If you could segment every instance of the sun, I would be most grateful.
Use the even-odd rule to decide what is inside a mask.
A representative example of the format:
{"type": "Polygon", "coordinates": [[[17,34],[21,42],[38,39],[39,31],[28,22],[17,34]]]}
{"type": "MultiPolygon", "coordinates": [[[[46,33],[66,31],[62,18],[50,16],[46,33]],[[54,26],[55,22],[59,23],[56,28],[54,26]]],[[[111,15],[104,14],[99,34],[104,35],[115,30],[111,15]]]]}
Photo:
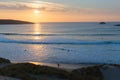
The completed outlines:
{"type": "Polygon", "coordinates": [[[35,15],[36,14],[39,14],[40,12],[40,11],[36,9],[37,10],[34,10],[35,15]]]}

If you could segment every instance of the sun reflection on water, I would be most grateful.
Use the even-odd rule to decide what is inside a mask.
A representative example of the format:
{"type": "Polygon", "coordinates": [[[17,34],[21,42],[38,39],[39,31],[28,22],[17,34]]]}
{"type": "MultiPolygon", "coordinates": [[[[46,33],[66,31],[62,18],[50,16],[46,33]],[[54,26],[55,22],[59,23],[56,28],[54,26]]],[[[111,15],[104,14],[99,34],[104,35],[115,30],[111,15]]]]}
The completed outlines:
{"type": "MultiPolygon", "coordinates": [[[[41,34],[41,25],[39,24],[34,24],[34,34],[39,34],[37,35],[41,34]]],[[[34,36],[35,41],[36,40],[40,39],[40,36],[34,36]]]]}

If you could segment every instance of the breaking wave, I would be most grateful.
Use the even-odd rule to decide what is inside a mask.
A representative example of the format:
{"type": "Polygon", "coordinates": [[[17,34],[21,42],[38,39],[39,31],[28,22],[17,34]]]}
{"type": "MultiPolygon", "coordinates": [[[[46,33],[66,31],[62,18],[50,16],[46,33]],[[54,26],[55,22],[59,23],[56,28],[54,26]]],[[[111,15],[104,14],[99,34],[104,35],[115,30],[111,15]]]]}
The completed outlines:
{"type": "Polygon", "coordinates": [[[27,34],[13,33],[0,33],[0,35],[5,35],[14,36],[12,35],[21,36],[119,36],[120,34],[27,34]]]}
{"type": "Polygon", "coordinates": [[[77,40],[65,39],[58,39],[60,38],[56,39],[54,39],[50,38],[52,39],[49,39],[45,40],[47,39],[43,40],[38,40],[40,41],[32,40],[15,40],[4,38],[0,38],[0,42],[3,43],[12,43],[25,44],[65,44],[78,45],[100,45],[113,44],[120,44],[120,41],[85,41],[81,40],[83,41],[79,40],[81,41],[77,40]]]}

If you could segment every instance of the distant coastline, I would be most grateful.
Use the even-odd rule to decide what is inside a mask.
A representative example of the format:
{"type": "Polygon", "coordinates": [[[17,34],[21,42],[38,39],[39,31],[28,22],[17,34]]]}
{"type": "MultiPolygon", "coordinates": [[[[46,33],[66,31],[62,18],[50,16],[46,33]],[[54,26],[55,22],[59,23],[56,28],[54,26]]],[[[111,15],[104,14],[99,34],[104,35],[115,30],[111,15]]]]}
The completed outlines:
{"type": "Polygon", "coordinates": [[[31,22],[16,20],[6,19],[0,19],[0,25],[5,24],[35,24],[31,22]]]}

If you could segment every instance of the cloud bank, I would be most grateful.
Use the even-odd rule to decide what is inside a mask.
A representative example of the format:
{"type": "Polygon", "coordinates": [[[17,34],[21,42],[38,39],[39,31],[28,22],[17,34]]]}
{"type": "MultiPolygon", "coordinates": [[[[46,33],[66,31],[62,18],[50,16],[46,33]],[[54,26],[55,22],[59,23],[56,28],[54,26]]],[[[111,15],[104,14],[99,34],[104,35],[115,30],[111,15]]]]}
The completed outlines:
{"type": "Polygon", "coordinates": [[[47,2],[39,1],[34,1],[32,2],[0,2],[0,9],[7,10],[26,10],[37,9],[41,11],[67,11],[69,8],[65,6],[60,4],[47,2]]]}
{"type": "Polygon", "coordinates": [[[114,10],[104,9],[91,8],[87,8],[83,7],[85,8],[79,6],[78,8],[74,8],[73,6],[68,6],[56,3],[49,2],[39,1],[24,2],[21,2],[11,1],[9,2],[0,2],[0,10],[30,10],[37,9],[41,11],[54,12],[65,12],[63,13],[67,12],[81,14],[91,15],[98,14],[98,15],[101,14],[110,14],[108,15],[112,14],[116,14],[120,13],[120,11],[116,10],[112,11],[114,10]]]}

